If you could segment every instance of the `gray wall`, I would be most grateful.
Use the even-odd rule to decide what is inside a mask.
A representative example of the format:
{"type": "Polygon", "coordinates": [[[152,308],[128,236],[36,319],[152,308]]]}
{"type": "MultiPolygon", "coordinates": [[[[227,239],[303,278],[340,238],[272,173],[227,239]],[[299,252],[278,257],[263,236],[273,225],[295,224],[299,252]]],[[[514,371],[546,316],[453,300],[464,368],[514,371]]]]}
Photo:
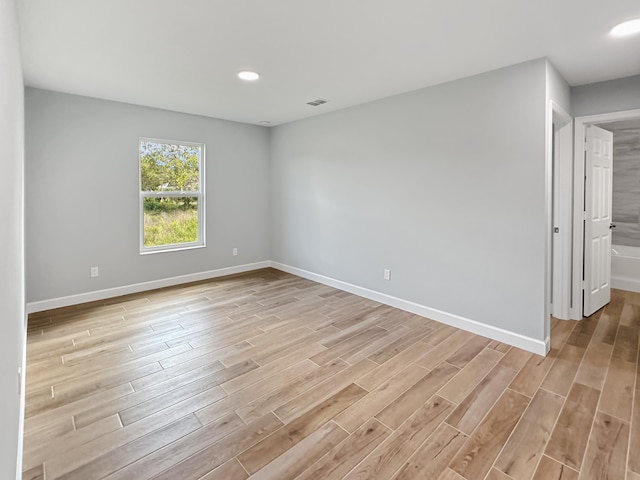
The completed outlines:
{"type": "Polygon", "coordinates": [[[572,114],[575,117],[629,110],[640,109],[640,75],[630,77],[580,86],[572,88],[571,95],[572,114]]]}
{"type": "Polygon", "coordinates": [[[18,21],[14,0],[0,0],[0,201],[0,223],[2,230],[0,237],[0,321],[1,325],[0,348],[0,479],[15,479],[21,463],[21,408],[23,397],[18,390],[18,369],[22,366],[25,344],[25,314],[23,228],[23,179],[24,157],[23,83],[18,38],[18,21]]]}
{"type": "Polygon", "coordinates": [[[28,301],[44,300],[265,260],[269,260],[268,211],[268,129],[260,127],[149,108],[28,88],[26,92],[26,273],[28,301]],[[206,248],[148,255],[139,255],[138,158],[138,141],[140,136],[206,143],[206,248]],[[90,278],[90,266],[100,266],[100,277],[90,278]],[[234,246],[240,251],[237,257],[230,255],[234,246]]]}
{"type": "Polygon", "coordinates": [[[547,234],[545,211],[545,127],[546,61],[539,60],[272,128],[271,143],[272,260],[481,322],[539,340],[544,340],[545,268],[545,241],[547,234]],[[392,281],[382,280],[385,267],[391,269],[392,281]]]}

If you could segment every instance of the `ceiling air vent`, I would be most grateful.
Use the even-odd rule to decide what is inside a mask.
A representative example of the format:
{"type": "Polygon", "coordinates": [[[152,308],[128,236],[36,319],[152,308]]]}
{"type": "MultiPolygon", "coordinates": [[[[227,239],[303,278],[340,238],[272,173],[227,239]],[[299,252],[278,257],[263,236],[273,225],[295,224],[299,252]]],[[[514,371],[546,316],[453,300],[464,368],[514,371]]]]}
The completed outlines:
{"type": "Polygon", "coordinates": [[[324,104],[328,102],[328,100],[321,99],[317,99],[312,101],[307,102],[308,105],[316,107],[320,105],[324,104]]]}

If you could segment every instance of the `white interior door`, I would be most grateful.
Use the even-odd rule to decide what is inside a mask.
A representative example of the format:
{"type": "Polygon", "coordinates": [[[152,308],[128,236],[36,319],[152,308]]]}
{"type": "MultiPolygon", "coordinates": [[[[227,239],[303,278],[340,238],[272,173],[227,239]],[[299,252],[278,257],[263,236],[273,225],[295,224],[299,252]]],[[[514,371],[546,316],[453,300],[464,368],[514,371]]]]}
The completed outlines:
{"type": "Polygon", "coordinates": [[[584,279],[584,298],[583,315],[589,316],[605,305],[610,302],[612,201],[612,176],[613,134],[596,126],[588,126],[587,131],[585,165],[585,212],[584,279]]]}

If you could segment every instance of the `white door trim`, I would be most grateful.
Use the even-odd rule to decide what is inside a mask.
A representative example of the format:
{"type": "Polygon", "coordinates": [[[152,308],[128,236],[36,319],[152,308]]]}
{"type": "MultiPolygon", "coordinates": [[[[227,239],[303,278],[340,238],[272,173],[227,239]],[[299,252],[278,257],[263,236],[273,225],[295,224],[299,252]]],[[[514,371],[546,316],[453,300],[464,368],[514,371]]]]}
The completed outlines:
{"type": "Polygon", "coordinates": [[[553,300],[550,306],[550,314],[557,318],[566,320],[570,319],[571,292],[571,258],[572,236],[571,208],[572,200],[572,140],[573,130],[572,117],[561,107],[555,102],[551,100],[549,104],[547,125],[549,138],[547,155],[551,164],[551,172],[552,177],[547,179],[547,184],[553,187],[553,195],[547,195],[548,209],[549,214],[548,255],[547,259],[550,271],[548,277],[549,281],[548,296],[553,300]],[[555,233],[556,226],[559,231],[555,233]]]}
{"type": "Polygon", "coordinates": [[[583,315],[582,293],[583,289],[584,267],[583,263],[584,253],[584,187],[585,169],[584,160],[586,129],[588,125],[598,124],[630,119],[640,118],[640,109],[630,110],[578,117],[574,118],[574,174],[573,229],[574,233],[573,240],[573,275],[572,284],[573,288],[571,314],[572,319],[581,320],[583,315]]]}

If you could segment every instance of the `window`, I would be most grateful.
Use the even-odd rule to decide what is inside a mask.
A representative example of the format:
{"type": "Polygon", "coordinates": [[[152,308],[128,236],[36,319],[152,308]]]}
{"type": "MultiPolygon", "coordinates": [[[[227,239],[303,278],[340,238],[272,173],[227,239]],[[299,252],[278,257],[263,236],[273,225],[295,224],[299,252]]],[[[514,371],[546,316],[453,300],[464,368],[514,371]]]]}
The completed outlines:
{"type": "Polygon", "coordinates": [[[141,138],[139,142],[140,176],[140,210],[141,214],[140,241],[140,253],[148,253],[204,246],[204,194],[203,181],[205,146],[197,143],[168,141],[145,138],[141,138]]]}

